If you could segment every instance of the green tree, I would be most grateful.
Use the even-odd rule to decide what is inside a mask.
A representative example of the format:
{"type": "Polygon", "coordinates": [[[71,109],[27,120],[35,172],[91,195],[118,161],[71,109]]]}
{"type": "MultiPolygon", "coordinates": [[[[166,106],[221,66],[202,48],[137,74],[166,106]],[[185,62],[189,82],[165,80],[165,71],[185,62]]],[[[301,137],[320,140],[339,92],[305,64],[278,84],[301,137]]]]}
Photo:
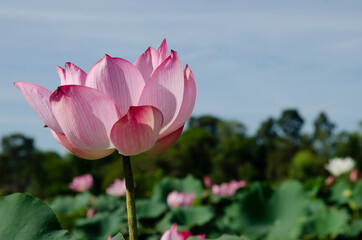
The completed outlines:
{"type": "Polygon", "coordinates": [[[296,153],[292,159],[290,169],[290,175],[292,178],[296,178],[304,181],[310,178],[313,178],[321,174],[322,174],[323,168],[323,164],[324,162],[314,154],[311,152],[307,150],[301,150],[296,153]]]}
{"type": "Polygon", "coordinates": [[[34,142],[32,138],[29,138],[21,134],[13,134],[8,136],[3,137],[2,142],[2,152],[0,157],[1,187],[5,193],[18,192],[25,192],[27,185],[31,184],[32,178],[33,173],[36,169],[33,163],[37,160],[34,157],[35,150],[34,146],[34,142]]]}
{"type": "Polygon", "coordinates": [[[285,138],[292,141],[296,143],[300,140],[301,129],[303,125],[304,121],[296,109],[288,109],[283,111],[281,116],[278,120],[278,125],[282,131],[285,138]]]}
{"type": "Polygon", "coordinates": [[[184,132],[174,146],[169,150],[163,154],[158,157],[162,159],[160,165],[165,172],[170,174],[174,176],[182,177],[190,173],[197,177],[201,178],[205,175],[210,173],[212,169],[210,162],[213,157],[215,153],[215,149],[217,145],[217,138],[210,132],[204,129],[200,128],[195,128],[191,127],[184,132]]]}
{"type": "Polygon", "coordinates": [[[340,132],[336,137],[335,143],[336,145],[336,153],[335,155],[339,157],[346,157],[348,156],[356,160],[357,166],[360,169],[362,169],[362,137],[360,133],[358,132],[354,132],[350,133],[346,132],[340,132]]]}
{"type": "Polygon", "coordinates": [[[313,136],[314,142],[314,146],[319,155],[326,158],[329,158],[334,155],[335,151],[335,147],[333,143],[333,133],[335,126],[335,124],[330,121],[327,116],[324,112],[321,112],[315,120],[314,123],[314,131],[313,136]]]}
{"type": "Polygon", "coordinates": [[[189,128],[196,128],[203,129],[206,131],[210,132],[212,135],[217,136],[218,134],[218,125],[220,121],[219,119],[213,116],[207,115],[197,118],[193,117],[192,116],[189,120],[189,128]]]}
{"type": "Polygon", "coordinates": [[[213,162],[214,169],[213,173],[215,178],[220,181],[222,180],[241,179],[252,179],[258,175],[258,174],[254,166],[256,162],[256,149],[255,138],[251,138],[246,135],[246,127],[242,123],[234,121],[219,121],[218,128],[218,143],[216,153],[213,158],[213,162]]]}

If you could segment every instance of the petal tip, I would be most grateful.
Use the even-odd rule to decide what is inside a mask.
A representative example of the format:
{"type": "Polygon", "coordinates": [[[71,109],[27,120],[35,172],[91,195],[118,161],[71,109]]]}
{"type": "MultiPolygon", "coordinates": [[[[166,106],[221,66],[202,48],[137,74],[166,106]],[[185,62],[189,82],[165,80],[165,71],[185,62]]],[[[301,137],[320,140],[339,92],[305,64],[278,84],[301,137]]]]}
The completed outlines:
{"type": "Polygon", "coordinates": [[[176,51],[172,50],[171,51],[171,56],[170,54],[171,58],[178,58],[178,55],[176,51]]]}
{"type": "Polygon", "coordinates": [[[60,71],[58,70],[64,70],[62,67],[58,66],[56,66],[56,70],[60,71]]]}
{"type": "Polygon", "coordinates": [[[74,68],[75,65],[74,64],[70,62],[66,62],[65,65],[65,69],[69,69],[74,68]]]}
{"type": "Polygon", "coordinates": [[[190,74],[192,74],[192,72],[189,66],[187,65],[189,64],[187,64],[184,71],[185,77],[188,81],[190,77],[190,74]]]}
{"type": "Polygon", "coordinates": [[[160,47],[163,46],[167,46],[167,43],[166,38],[164,38],[160,46],[160,47]]]}

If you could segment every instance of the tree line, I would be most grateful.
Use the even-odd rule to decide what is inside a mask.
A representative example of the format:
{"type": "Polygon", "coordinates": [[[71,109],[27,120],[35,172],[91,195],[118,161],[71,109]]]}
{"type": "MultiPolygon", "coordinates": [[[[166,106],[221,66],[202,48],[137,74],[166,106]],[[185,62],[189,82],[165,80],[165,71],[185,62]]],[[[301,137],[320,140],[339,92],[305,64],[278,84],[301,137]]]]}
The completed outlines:
{"type": "MultiPolygon", "coordinates": [[[[279,118],[269,118],[262,122],[255,134],[249,135],[244,124],[237,121],[231,121],[208,115],[197,117],[191,117],[185,130],[175,145],[164,153],[157,155],[142,154],[132,158],[136,185],[137,196],[148,196],[152,189],[153,185],[165,176],[185,177],[189,173],[201,179],[207,174],[217,183],[234,179],[243,179],[247,181],[268,181],[277,182],[289,178],[304,180],[319,176],[328,176],[324,166],[331,157],[344,157],[349,156],[356,160],[358,169],[362,169],[362,128],[351,132],[335,132],[335,125],[323,111],[313,121],[313,131],[309,133],[301,132],[305,121],[296,109],[287,109],[281,112],[279,118]]],[[[41,151],[34,147],[34,139],[22,134],[13,134],[2,137],[0,159],[0,194],[8,194],[14,192],[28,192],[41,198],[47,198],[60,194],[72,194],[68,186],[74,176],[89,173],[93,175],[95,182],[92,191],[96,194],[103,192],[105,188],[117,178],[123,177],[122,163],[120,157],[116,152],[104,159],[93,161],[84,160],[70,154],[62,156],[55,152],[41,151]]]]}

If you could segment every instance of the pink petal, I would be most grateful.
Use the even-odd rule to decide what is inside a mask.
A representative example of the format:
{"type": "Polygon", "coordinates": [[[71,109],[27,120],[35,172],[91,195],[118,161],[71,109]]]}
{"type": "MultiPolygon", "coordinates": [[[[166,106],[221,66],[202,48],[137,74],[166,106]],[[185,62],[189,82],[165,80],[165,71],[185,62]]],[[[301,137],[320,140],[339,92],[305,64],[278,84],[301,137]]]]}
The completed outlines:
{"type": "Polygon", "coordinates": [[[111,139],[115,147],[116,147],[120,154],[127,156],[136,155],[140,153],[144,152],[152,148],[155,144],[159,135],[163,119],[162,114],[157,108],[150,106],[138,106],[136,107],[130,107],[129,111],[125,116],[115,123],[111,131],[111,139]]]}
{"type": "Polygon", "coordinates": [[[158,49],[157,54],[158,52],[158,65],[160,65],[169,55],[167,43],[165,38],[158,49]]]}
{"type": "Polygon", "coordinates": [[[79,192],[83,192],[89,190],[92,186],[94,181],[92,175],[90,174],[85,174],[83,175],[82,175],[74,177],[72,182],[68,185],[70,189],[79,192]]]}
{"type": "Polygon", "coordinates": [[[185,240],[192,236],[192,233],[189,231],[180,231],[182,232],[178,232],[178,236],[180,240],[185,240]]]}
{"type": "Polygon", "coordinates": [[[146,83],[152,73],[158,66],[158,53],[151,47],[149,47],[135,62],[134,64],[138,69],[141,73],[143,77],[146,83]]]}
{"type": "Polygon", "coordinates": [[[147,151],[147,153],[152,154],[156,154],[161,153],[165,151],[175,144],[175,143],[180,136],[182,132],[184,126],[181,126],[179,129],[172,133],[158,140],[155,145],[151,150],[147,151]]]}
{"type": "Polygon", "coordinates": [[[107,55],[105,55],[102,59],[93,66],[89,72],[86,82],[86,86],[97,89],[102,92],[111,97],[116,104],[122,116],[126,114],[130,106],[137,105],[143,88],[145,84],[144,80],[139,70],[131,63],[126,60],[119,58],[113,58],[107,55]]]}
{"type": "Polygon", "coordinates": [[[161,238],[161,240],[179,240],[179,238],[177,232],[177,225],[175,224],[173,224],[171,228],[164,233],[161,238]]]}
{"type": "Polygon", "coordinates": [[[14,82],[15,86],[20,90],[27,101],[32,108],[39,117],[45,124],[47,126],[55,131],[59,132],[63,132],[56,119],[51,109],[49,98],[52,93],[51,91],[38,85],[32,83],[20,82],[14,82]]]}
{"type": "Polygon", "coordinates": [[[126,190],[125,179],[121,179],[123,180],[117,178],[114,182],[114,183],[109,185],[106,190],[106,193],[112,195],[119,197],[124,195],[126,194],[126,190]]]}
{"type": "Polygon", "coordinates": [[[160,137],[161,137],[165,136],[181,127],[188,119],[190,117],[194,107],[196,98],[196,85],[195,81],[194,76],[190,68],[189,68],[187,64],[186,67],[184,71],[184,82],[185,86],[184,91],[182,105],[180,110],[176,118],[169,128],[164,131],[160,137]]]}
{"type": "Polygon", "coordinates": [[[110,131],[113,125],[120,117],[120,115],[114,103],[109,97],[98,90],[83,86],[75,85],[67,85],[63,86],[60,86],[50,97],[51,106],[54,114],[68,139],[77,147],[83,149],[91,149],[96,150],[112,148],[113,146],[109,138],[110,131]]]}
{"type": "Polygon", "coordinates": [[[81,149],[72,144],[64,134],[53,131],[50,129],[51,132],[54,138],[69,152],[74,155],[84,159],[90,160],[94,160],[102,158],[107,156],[113,153],[115,151],[114,147],[113,149],[95,150],[81,149]]]}
{"type": "Polygon", "coordinates": [[[75,65],[69,62],[68,61],[65,65],[65,69],[62,68],[58,66],[56,67],[61,80],[61,85],[85,85],[85,82],[87,75],[82,69],[75,65]]]}
{"type": "Polygon", "coordinates": [[[58,72],[59,76],[61,80],[61,85],[66,85],[65,73],[65,69],[61,68],[63,67],[56,66],[56,68],[58,72]]]}
{"type": "Polygon", "coordinates": [[[145,87],[143,91],[138,105],[150,105],[155,107],[159,109],[163,114],[164,120],[162,128],[161,133],[170,126],[175,119],[181,107],[183,97],[184,89],[184,79],[182,67],[176,52],[172,51],[170,56],[154,71],[150,78],[147,82],[145,87]]]}

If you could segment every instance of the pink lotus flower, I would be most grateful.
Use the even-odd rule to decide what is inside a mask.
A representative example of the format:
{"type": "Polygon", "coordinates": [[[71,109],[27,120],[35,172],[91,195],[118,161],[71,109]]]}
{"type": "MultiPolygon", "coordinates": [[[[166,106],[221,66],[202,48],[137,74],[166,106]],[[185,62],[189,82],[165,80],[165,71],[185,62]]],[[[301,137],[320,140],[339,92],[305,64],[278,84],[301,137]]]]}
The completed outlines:
{"type": "Polygon", "coordinates": [[[107,239],[108,240],[110,240],[114,237],[111,235],[109,235],[107,239]]]}
{"type": "Polygon", "coordinates": [[[210,188],[212,186],[213,182],[210,176],[204,176],[204,179],[203,179],[205,187],[210,188]]]}
{"type": "Polygon", "coordinates": [[[117,179],[116,179],[113,184],[109,185],[107,189],[106,188],[106,193],[112,195],[119,197],[125,195],[126,191],[125,180],[117,179]]]}
{"type": "Polygon", "coordinates": [[[220,185],[216,185],[215,183],[212,187],[212,192],[214,195],[221,196],[233,196],[235,193],[237,189],[241,188],[246,186],[246,182],[242,180],[238,181],[232,180],[231,182],[227,183],[223,183],[220,185]]]}
{"type": "Polygon", "coordinates": [[[55,139],[72,154],[85,159],[98,159],[109,155],[117,149],[120,154],[127,156],[136,155],[143,152],[157,153],[165,151],[176,142],[182,131],[184,124],[191,114],[195,103],[196,95],[196,86],[193,73],[187,65],[184,70],[178,57],[177,52],[172,50],[170,55],[165,39],[157,51],[150,47],[133,64],[124,59],[111,57],[107,54],[91,68],[88,74],[72,63],[65,63],[65,69],[57,67],[60,78],[62,84],[54,92],[35,84],[23,82],[14,82],[27,101],[40,118],[50,130],[55,139]]]}
{"type": "Polygon", "coordinates": [[[169,194],[167,198],[167,202],[170,207],[191,206],[192,206],[193,203],[195,198],[195,194],[193,193],[185,193],[174,191],[170,193],[169,194]]]}
{"type": "Polygon", "coordinates": [[[83,174],[85,175],[78,176],[73,179],[72,183],[69,184],[69,188],[73,190],[78,192],[82,192],[86,191],[92,187],[93,183],[93,179],[92,175],[88,174],[83,174]]]}
{"type": "MultiPolygon", "coordinates": [[[[161,240],[185,240],[190,237],[192,236],[191,232],[186,231],[180,232],[178,234],[177,229],[177,224],[173,224],[171,228],[168,230],[162,235],[161,240]]],[[[200,234],[202,235],[195,235],[195,237],[201,238],[205,239],[206,235],[204,234],[200,234]]]]}
{"type": "Polygon", "coordinates": [[[356,168],[355,170],[351,171],[350,176],[350,181],[353,182],[357,182],[359,180],[359,176],[360,176],[359,172],[356,168]]]}
{"type": "MultiPolygon", "coordinates": [[[[190,237],[193,236],[191,232],[189,231],[180,231],[182,232],[178,232],[178,236],[179,240],[186,240],[190,237]]],[[[194,237],[205,239],[206,238],[206,234],[202,234],[198,235],[194,235],[194,237]]]]}
{"type": "Polygon", "coordinates": [[[96,212],[96,208],[92,207],[89,209],[88,210],[86,216],[88,218],[92,218],[96,212]]]}
{"type": "Polygon", "coordinates": [[[334,176],[330,175],[332,176],[328,176],[325,180],[325,184],[328,186],[332,185],[335,180],[334,176]]]}

